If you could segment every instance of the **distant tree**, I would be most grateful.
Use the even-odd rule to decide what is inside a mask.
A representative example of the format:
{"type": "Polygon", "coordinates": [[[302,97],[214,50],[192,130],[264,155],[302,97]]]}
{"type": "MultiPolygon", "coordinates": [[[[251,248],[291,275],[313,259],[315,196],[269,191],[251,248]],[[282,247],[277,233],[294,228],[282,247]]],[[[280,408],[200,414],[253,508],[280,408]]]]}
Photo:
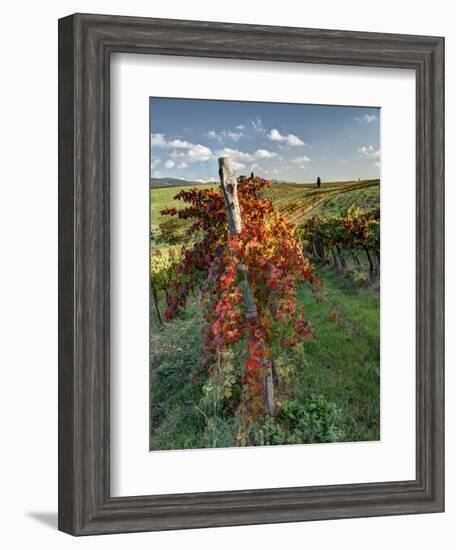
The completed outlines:
{"type": "Polygon", "coordinates": [[[317,181],[316,183],[318,188],[320,188],[321,184],[321,181],[320,177],[317,177],[317,181]]]}
{"type": "Polygon", "coordinates": [[[250,178],[251,176],[252,180],[254,177],[254,173],[252,170],[250,178]]]}

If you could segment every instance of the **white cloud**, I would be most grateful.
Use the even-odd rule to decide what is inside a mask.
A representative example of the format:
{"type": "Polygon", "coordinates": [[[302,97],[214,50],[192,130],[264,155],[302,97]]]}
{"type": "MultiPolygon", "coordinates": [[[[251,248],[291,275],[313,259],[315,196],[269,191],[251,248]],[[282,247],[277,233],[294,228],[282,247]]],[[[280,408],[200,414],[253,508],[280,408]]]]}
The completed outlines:
{"type": "Polygon", "coordinates": [[[286,143],[291,146],[296,146],[305,145],[304,141],[303,141],[297,136],[293,134],[283,135],[276,129],[274,128],[269,131],[268,138],[273,141],[277,141],[286,143]]]}
{"type": "Polygon", "coordinates": [[[202,162],[209,160],[213,155],[211,149],[205,146],[199,144],[194,146],[186,153],[187,157],[195,162],[201,161],[202,162]]]}
{"type": "Polygon", "coordinates": [[[305,165],[301,165],[300,164],[299,169],[304,170],[308,169],[307,168],[307,166],[305,165]]]}
{"type": "Polygon", "coordinates": [[[304,141],[303,141],[298,137],[292,134],[288,134],[287,139],[288,144],[292,146],[296,146],[305,145],[304,141]]]}
{"type": "Polygon", "coordinates": [[[271,129],[268,135],[269,139],[276,141],[285,141],[286,139],[286,137],[281,135],[279,131],[276,129],[271,129]]]}
{"type": "Polygon", "coordinates": [[[262,117],[257,117],[256,120],[252,120],[251,123],[253,127],[257,132],[264,133],[266,132],[265,128],[263,126],[263,122],[261,118],[262,117]]]}
{"type": "Polygon", "coordinates": [[[226,148],[221,149],[216,152],[217,157],[229,157],[231,161],[244,161],[246,162],[253,161],[255,157],[252,154],[240,151],[241,150],[224,147],[226,148]]]}
{"type": "Polygon", "coordinates": [[[170,148],[179,148],[186,149],[190,148],[194,146],[193,144],[185,140],[178,139],[174,139],[167,141],[164,134],[160,133],[151,133],[150,139],[150,143],[151,147],[170,148]]]}
{"type": "Polygon", "coordinates": [[[152,170],[160,163],[160,159],[159,159],[155,157],[151,157],[150,164],[151,170],[152,170]]]}
{"type": "Polygon", "coordinates": [[[236,125],[236,129],[240,130],[244,130],[246,128],[245,124],[241,124],[237,126],[236,125]]]}
{"type": "Polygon", "coordinates": [[[181,152],[173,151],[170,156],[173,160],[177,161],[181,164],[185,163],[186,164],[200,162],[205,162],[213,158],[213,153],[210,148],[200,144],[194,145],[192,144],[190,148],[186,152],[181,152]]]}
{"type": "Polygon", "coordinates": [[[380,156],[380,149],[376,149],[371,145],[367,146],[363,146],[358,148],[358,153],[362,156],[369,158],[375,158],[380,156]]]}
{"type": "Polygon", "coordinates": [[[291,162],[293,163],[300,164],[311,162],[311,158],[305,155],[293,159],[291,162]]]}
{"type": "Polygon", "coordinates": [[[277,153],[269,151],[265,149],[257,149],[254,153],[250,153],[231,148],[226,147],[216,152],[216,157],[229,157],[231,161],[244,162],[251,162],[256,160],[254,159],[261,159],[272,158],[277,157],[277,153]]]}
{"type": "Polygon", "coordinates": [[[273,152],[263,149],[258,149],[255,153],[255,157],[258,158],[272,158],[277,156],[277,153],[273,152]]]}
{"type": "Polygon", "coordinates": [[[247,166],[241,162],[233,161],[232,160],[231,165],[234,170],[241,170],[245,168],[247,166]]]}
{"type": "Polygon", "coordinates": [[[356,120],[360,122],[365,122],[369,123],[372,122],[377,119],[377,116],[373,114],[365,114],[364,116],[360,117],[355,117],[356,120]]]}
{"type": "Polygon", "coordinates": [[[214,130],[210,130],[204,135],[206,136],[210,139],[220,141],[218,142],[222,142],[223,138],[223,134],[222,133],[218,133],[214,130]]]}
{"type": "MultiPolygon", "coordinates": [[[[193,181],[200,183],[210,183],[217,182],[216,178],[211,178],[207,179],[199,178],[200,179],[196,179],[193,181]]],[[[182,179],[184,179],[183,177],[182,179]]]]}
{"type": "Polygon", "coordinates": [[[183,169],[188,167],[188,164],[186,162],[182,162],[178,164],[177,168],[179,169],[183,169]]]}
{"type": "Polygon", "coordinates": [[[221,132],[217,132],[214,130],[209,130],[205,135],[211,139],[215,139],[219,141],[220,142],[224,139],[228,138],[234,140],[232,141],[237,141],[243,137],[247,137],[244,133],[240,132],[236,132],[228,130],[222,130],[221,132]]]}
{"type": "Polygon", "coordinates": [[[380,168],[381,163],[378,161],[374,163],[374,166],[380,168]]]}
{"type": "Polygon", "coordinates": [[[174,148],[189,148],[193,147],[193,144],[187,141],[178,139],[173,139],[175,140],[172,140],[167,143],[167,147],[174,148]]]}
{"type": "Polygon", "coordinates": [[[175,166],[175,162],[173,160],[169,159],[167,161],[166,159],[165,166],[168,170],[169,169],[173,168],[175,166]]]}
{"type": "Polygon", "coordinates": [[[241,132],[237,132],[227,131],[226,134],[228,137],[235,141],[237,141],[242,138],[247,136],[241,132]]]}
{"type": "Polygon", "coordinates": [[[164,135],[165,134],[155,133],[151,133],[150,139],[150,143],[151,147],[166,147],[166,141],[164,135]]]}

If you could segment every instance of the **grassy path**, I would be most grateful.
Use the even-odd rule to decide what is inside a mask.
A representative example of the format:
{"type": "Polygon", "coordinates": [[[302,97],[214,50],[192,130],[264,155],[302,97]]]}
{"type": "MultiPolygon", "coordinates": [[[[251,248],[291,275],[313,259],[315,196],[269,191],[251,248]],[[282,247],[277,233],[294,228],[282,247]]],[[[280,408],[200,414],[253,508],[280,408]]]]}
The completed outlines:
{"type": "Polygon", "coordinates": [[[354,441],[379,439],[379,341],[378,337],[380,325],[379,306],[379,293],[366,288],[358,287],[334,273],[326,270],[322,273],[326,295],[322,301],[317,301],[307,289],[301,288],[300,297],[305,306],[305,315],[317,334],[315,340],[307,342],[300,358],[301,364],[294,374],[294,386],[295,394],[298,399],[308,399],[311,393],[323,394],[329,401],[336,403],[342,412],[343,422],[344,440],[354,441]]]}

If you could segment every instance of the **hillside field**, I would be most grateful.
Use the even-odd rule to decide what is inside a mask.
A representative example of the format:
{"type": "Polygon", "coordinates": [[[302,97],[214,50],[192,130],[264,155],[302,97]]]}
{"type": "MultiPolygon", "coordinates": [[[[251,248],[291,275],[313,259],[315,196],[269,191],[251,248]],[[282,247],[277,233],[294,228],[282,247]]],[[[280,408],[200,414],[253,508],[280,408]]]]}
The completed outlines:
{"type": "Polygon", "coordinates": [[[200,184],[191,186],[186,185],[170,187],[150,188],[150,203],[151,225],[157,225],[161,220],[160,211],[166,208],[178,207],[183,204],[173,198],[180,192],[178,191],[194,188],[201,189],[210,188],[213,186],[206,184],[200,184]]]}
{"type": "MultiPolygon", "coordinates": [[[[347,182],[331,182],[323,183],[319,189],[313,184],[280,183],[272,184],[270,188],[265,191],[264,196],[271,199],[275,207],[293,222],[297,224],[310,215],[318,213],[336,213],[352,204],[364,208],[371,208],[379,204],[380,196],[380,180],[365,180],[359,182],[355,181],[347,182]]],[[[181,186],[157,188],[150,188],[151,225],[158,225],[161,220],[160,211],[165,208],[178,207],[182,204],[174,199],[175,195],[183,189],[198,188],[196,189],[215,188],[213,184],[201,184],[192,186],[181,186]]]]}
{"type": "Polygon", "coordinates": [[[364,200],[370,194],[364,194],[369,190],[371,195],[379,199],[379,180],[366,180],[362,181],[334,182],[323,183],[319,189],[313,184],[306,185],[294,184],[274,184],[265,192],[265,196],[271,199],[276,209],[283,214],[292,222],[298,225],[309,216],[313,215],[327,203],[334,199],[336,205],[335,212],[341,211],[344,207],[352,204],[363,207],[369,207],[368,202],[364,200]]]}

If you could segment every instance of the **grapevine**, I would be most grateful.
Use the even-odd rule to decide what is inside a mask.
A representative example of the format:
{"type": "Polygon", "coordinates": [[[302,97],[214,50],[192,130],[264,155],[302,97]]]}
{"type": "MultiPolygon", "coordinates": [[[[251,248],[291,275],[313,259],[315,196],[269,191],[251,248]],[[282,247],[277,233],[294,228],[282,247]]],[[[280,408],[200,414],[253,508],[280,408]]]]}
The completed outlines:
{"type": "Polygon", "coordinates": [[[374,257],[380,263],[380,233],[379,208],[367,212],[359,208],[351,207],[342,215],[329,217],[315,216],[306,221],[302,227],[301,232],[308,254],[317,259],[326,260],[331,253],[335,267],[345,269],[345,259],[341,252],[343,248],[350,253],[355,264],[359,266],[360,264],[357,254],[357,249],[363,249],[369,264],[369,271],[372,278],[379,269],[374,264],[374,257]]]}
{"type": "Polygon", "coordinates": [[[172,319],[185,307],[189,293],[197,287],[201,288],[201,307],[203,319],[203,350],[209,374],[214,375],[212,367],[221,353],[243,342],[245,351],[240,383],[242,387],[240,413],[247,423],[265,412],[263,393],[263,383],[267,374],[265,366],[272,359],[274,348],[295,346],[303,338],[312,336],[312,332],[303,316],[302,307],[298,307],[296,298],[298,283],[312,280],[312,269],[300,246],[295,226],[274,210],[270,199],[260,197],[261,193],[270,183],[260,178],[249,178],[238,187],[243,224],[241,234],[229,236],[224,199],[221,192],[209,189],[201,190],[194,189],[182,191],[175,197],[188,205],[181,209],[166,209],[161,214],[193,220],[187,235],[201,234],[201,239],[183,248],[182,260],[176,269],[177,277],[167,295],[166,319],[172,319]],[[255,321],[246,318],[242,287],[246,276],[255,301],[257,313],[255,321]]]}

